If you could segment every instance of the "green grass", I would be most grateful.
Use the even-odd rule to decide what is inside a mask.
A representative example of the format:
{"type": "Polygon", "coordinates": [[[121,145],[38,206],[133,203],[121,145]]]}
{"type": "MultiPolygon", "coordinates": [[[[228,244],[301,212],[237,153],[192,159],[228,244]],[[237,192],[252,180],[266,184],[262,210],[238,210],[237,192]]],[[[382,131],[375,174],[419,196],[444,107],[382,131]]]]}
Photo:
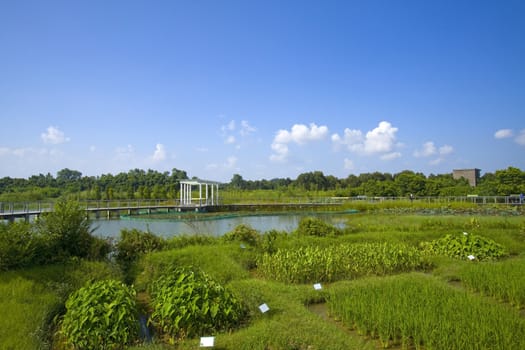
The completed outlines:
{"type": "Polygon", "coordinates": [[[102,262],[71,262],[68,266],[62,265],[56,265],[30,268],[19,270],[0,272],[0,310],[3,316],[0,320],[0,349],[5,350],[46,349],[50,347],[53,330],[53,318],[63,312],[65,299],[67,295],[88,281],[110,277],[120,278],[119,272],[114,268],[102,262]]]}
{"type": "Polygon", "coordinates": [[[385,348],[395,344],[407,347],[435,349],[456,349],[460,350],[477,349],[525,349],[525,322],[516,310],[446,284],[431,276],[416,273],[382,278],[372,278],[351,282],[340,283],[330,290],[329,304],[331,312],[342,320],[344,324],[363,334],[379,339],[385,348]]]}
{"type": "Polygon", "coordinates": [[[54,312],[61,306],[60,298],[51,290],[44,285],[27,278],[17,276],[16,273],[2,273],[0,276],[0,309],[3,315],[0,319],[0,349],[7,349],[19,350],[29,349],[38,349],[45,346],[46,336],[46,325],[52,317],[54,312]]]}
{"type": "Polygon", "coordinates": [[[489,296],[494,298],[502,302],[508,303],[519,309],[525,307],[525,254],[518,258],[510,259],[500,262],[490,262],[464,265],[459,271],[459,277],[467,288],[482,295],[489,296]]]}
{"type": "MultiPolygon", "coordinates": [[[[347,226],[343,235],[330,237],[310,237],[281,233],[275,235],[270,255],[280,250],[299,252],[314,248],[321,252],[331,247],[381,243],[419,248],[421,242],[428,242],[448,234],[460,234],[464,231],[489,238],[505,247],[512,257],[496,262],[480,263],[435,256],[429,257],[433,267],[428,274],[412,273],[381,277],[359,277],[351,281],[338,280],[316,292],[311,284],[289,284],[276,281],[274,276],[261,274],[255,266],[264,252],[261,247],[242,246],[239,242],[225,242],[217,238],[187,236],[172,240],[167,251],[150,253],[142,257],[137,264],[131,279],[142,298],[141,303],[147,303],[148,285],[171,266],[193,266],[201,269],[225,286],[231,289],[247,309],[249,316],[240,328],[232,332],[216,334],[215,349],[369,349],[396,344],[414,348],[423,344],[425,349],[524,348],[523,312],[525,284],[522,273],[525,269],[525,220],[523,216],[454,215],[445,211],[447,215],[415,214],[408,205],[391,213],[386,203],[382,209],[347,216],[347,226]],[[332,314],[342,319],[344,324],[332,318],[321,317],[309,309],[308,304],[326,302],[332,306],[332,314]],[[271,310],[263,315],[258,308],[261,303],[267,303],[271,310]],[[357,317],[376,317],[369,326],[357,317]]],[[[106,263],[73,261],[66,266],[51,266],[0,272],[0,309],[5,317],[0,320],[0,349],[49,349],[53,327],[53,317],[63,312],[63,303],[68,295],[88,281],[107,278],[124,279],[116,267],[106,263]]],[[[154,335],[155,343],[130,348],[152,350],[171,349],[175,347],[160,343],[160,335],[154,335]]],[[[199,338],[179,342],[175,349],[198,349],[199,338]]],[[[431,210],[440,211],[435,205],[431,210]]]]}

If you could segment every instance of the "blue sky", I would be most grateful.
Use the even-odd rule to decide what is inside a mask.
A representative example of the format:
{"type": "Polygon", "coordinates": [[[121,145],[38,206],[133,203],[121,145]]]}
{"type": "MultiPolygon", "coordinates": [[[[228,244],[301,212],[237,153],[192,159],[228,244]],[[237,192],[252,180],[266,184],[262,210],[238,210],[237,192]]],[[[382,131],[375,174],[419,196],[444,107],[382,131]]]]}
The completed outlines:
{"type": "Polygon", "coordinates": [[[25,177],[70,168],[88,175],[114,174],[136,168],[169,171],[174,168],[188,171],[188,176],[228,182],[236,172],[248,180],[294,177],[301,173],[316,170],[342,178],[352,174],[377,171],[395,173],[407,169],[428,174],[448,173],[457,168],[480,168],[483,173],[514,166],[525,170],[525,1],[271,1],[230,1],[224,0],[174,1],[31,1],[0,1],[0,176],[25,177]]]}

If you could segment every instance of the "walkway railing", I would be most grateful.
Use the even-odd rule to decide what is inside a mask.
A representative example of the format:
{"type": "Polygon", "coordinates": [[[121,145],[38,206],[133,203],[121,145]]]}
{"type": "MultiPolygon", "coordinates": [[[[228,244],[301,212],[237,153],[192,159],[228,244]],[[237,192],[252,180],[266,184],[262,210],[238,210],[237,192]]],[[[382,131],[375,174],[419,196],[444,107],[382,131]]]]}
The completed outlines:
{"type": "MultiPolygon", "coordinates": [[[[410,201],[409,197],[376,197],[359,196],[355,197],[320,197],[316,198],[302,197],[264,198],[251,199],[243,198],[228,198],[226,202],[218,204],[331,204],[341,204],[357,202],[379,203],[387,201],[410,201]]],[[[181,206],[179,199],[139,199],[135,200],[83,200],[79,201],[80,205],[88,211],[106,210],[111,209],[132,210],[152,208],[173,207],[181,206]]],[[[460,196],[438,197],[418,197],[414,198],[414,202],[437,203],[441,203],[464,202],[484,205],[497,204],[511,205],[524,204],[518,195],[510,196],[460,196]]],[[[51,201],[40,201],[38,202],[0,202],[0,218],[15,214],[26,215],[36,215],[53,210],[55,204],[51,201]]],[[[194,199],[191,206],[206,206],[205,201],[194,199]]]]}

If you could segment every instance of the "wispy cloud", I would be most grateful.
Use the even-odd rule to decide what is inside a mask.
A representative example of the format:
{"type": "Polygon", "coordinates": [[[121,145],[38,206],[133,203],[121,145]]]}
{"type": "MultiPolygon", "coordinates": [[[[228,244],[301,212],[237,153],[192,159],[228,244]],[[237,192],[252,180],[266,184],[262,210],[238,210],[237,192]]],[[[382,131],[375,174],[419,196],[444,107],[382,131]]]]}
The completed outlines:
{"type": "Polygon", "coordinates": [[[318,126],[314,123],[312,123],[308,126],[303,124],[294,124],[290,130],[282,129],[278,130],[271,145],[271,147],[274,153],[269,157],[273,161],[284,161],[287,159],[289,152],[288,144],[293,143],[300,145],[303,145],[309,142],[318,141],[324,139],[328,134],[328,128],[325,126],[318,126]]]}
{"type": "Polygon", "coordinates": [[[158,162],[163,161],[166,159],[166,154],[167,156],[166,150],[163,144],[157,143],[159,144],[156,144],[155,150],[153,154],[152,159],[154,162],[158,162]]]}
{"type": "Polygon", "coordinates": [[[500,129],[495,132],[494,137],[497,139],[501,139],[508,138],[512,137],[514,133],[513,132],[511,129],[500,129]]]}
{"type": "Polygon", "coordinates": [[[70,141],[70,138],[66,137],[64,133],[56,127],[52,126],[51,126],[47,128],[46,132],[42,133],[41,136],[42,139],[45,144],[59,144],[64,143],[70,141]]]}
{"type": "Polygon", "coordinates": [[[435,142],[429,141],[424,143],[421,149],[414,151],[414,156],[417,157],[427,157],[435,155],[437,152],[437,148],[434,143],[435,142]]]}
{"type": "Polygon", "coordinates": [[[245,137],[256,131],[256,128],[252,127],[247,120],[242,120],[241,123],[241,127],[239,132],[241,136],[245,137]]]}
{"type": "Polygon", "coordinates": [[[446,156],[450,154],[454,151],[453,147],[449,145],[445,145],[437,147],[433,141],[429,141],[424,143],[420,149],[414,151],[413,155],[417,158],[432,157],[436,157],[429,162],[430,165],[436,165],[440,164],[446,160],[446,156]]]}
{"type": "Polygon", "coordinates": [[[518,144],[518,145],[525,146],[525,129],[518,131],[516,136],[515,137],[513,136],[516,134],[514,130],[510,129],[500,129],[495,132],[494,137],[497,139],[501,139],[514,138],[514,142],[518,144]]]}
{"type": "Polygon", "coordinates": [[[240,148],[239,139],[234,135],[238,135],[242,138],[244,138],[255,132],[257,130],[247,121],[243,119],[240,123],[240,127],[235,120],[231,120],[226,124],[221,126],[220,130],[225,144],[234,145],[238,149],[240,148]]]}
{"type": "Polygon", "coordinates": [[[209,170],[227,170],[236,169],[238,161],[238,158],[234,156],[229,156],[222,164],[216,163],[210,163],[205,167],[209,170]]]}
{"type": "Polygon", "coordinates": [[[519,144],[520,145],[525,146],[525,129],[522,129],[519,133],[517,137],[515,138],[515,142],[519,144]]]}

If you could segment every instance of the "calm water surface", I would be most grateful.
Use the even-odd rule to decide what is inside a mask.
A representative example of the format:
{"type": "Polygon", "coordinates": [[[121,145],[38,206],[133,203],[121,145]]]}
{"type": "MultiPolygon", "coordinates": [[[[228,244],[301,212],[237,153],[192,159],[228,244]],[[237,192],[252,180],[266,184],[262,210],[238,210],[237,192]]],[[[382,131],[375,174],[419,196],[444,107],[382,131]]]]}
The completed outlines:
{"type": "MultiPolygon", "coordinates": [[[[119,237],[121,229],[138,229],[144,231],[148,231],[163,237],[169,237],[184,234],[205,234],[219,236],[231,231],[237,226],[241,224],[248,225],[260,232],[265,232],[274,229],[280,231],[285,231],[290,232],[296,229],[300,221],[305,216],[295,214],[293,215],[279,215],[249,216],[222,218],[199,220],[184,220],[178,221],[174,220],[152,219],[147,219],[141,220],[140,218],[128,219],[106,220],[94,220],[92,228],[95,228],[94,234],[103,237],[119,237]]],[[[329,223],[344,228],[345,216],[338,214],[320,214],[314,215],[329,223]]]]}

